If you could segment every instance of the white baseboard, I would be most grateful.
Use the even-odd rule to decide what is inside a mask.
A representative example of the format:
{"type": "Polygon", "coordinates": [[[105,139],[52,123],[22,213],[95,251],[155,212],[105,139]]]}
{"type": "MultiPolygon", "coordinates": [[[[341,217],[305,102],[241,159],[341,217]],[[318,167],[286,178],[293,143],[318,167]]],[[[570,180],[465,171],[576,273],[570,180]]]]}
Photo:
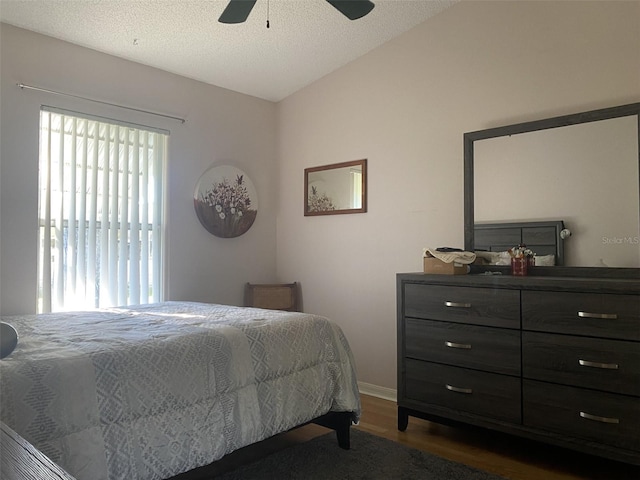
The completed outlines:
{"type": "Polygon", "coordinates": [[[358,382],[359,392],[362,394],[368,395],[395,402],[397,401],[397,391],[393,389],[363,382],[358,382]]]}

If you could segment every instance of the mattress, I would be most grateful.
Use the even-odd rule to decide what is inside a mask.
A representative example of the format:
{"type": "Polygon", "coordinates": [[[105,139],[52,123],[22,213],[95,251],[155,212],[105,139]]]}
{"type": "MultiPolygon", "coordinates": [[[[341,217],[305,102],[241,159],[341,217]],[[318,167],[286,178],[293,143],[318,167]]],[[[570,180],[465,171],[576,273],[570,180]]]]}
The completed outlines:
{"type": "Polygon", "coordinates": [[[303,424],[330,411],[352,412],[353,421],[358,421],[360,407],[354,363],[349,345],[339,326],[323,317],[309,314],[187,302],[167,302],[158,304],[77,312],[5,317],[1,320],[14,326],[19,336],[18,347],[0,363],[0,416],[4,422],[79,480],[161,480],[212,462],[237,449],[303,424]]]}

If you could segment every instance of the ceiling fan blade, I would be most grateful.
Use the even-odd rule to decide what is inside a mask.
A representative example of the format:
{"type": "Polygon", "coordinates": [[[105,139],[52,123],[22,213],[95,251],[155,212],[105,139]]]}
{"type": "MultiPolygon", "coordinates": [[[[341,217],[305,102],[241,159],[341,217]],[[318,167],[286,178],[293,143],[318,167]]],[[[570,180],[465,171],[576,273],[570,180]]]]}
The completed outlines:
{"type": "Polygon", "coordinates": [[[356,20],[368,14],[374,7],[374,3],[368,0],[326,0],[344,15],[351,20],[356,20]]]}
{"type": "Polygon", "coordinates": [[[219,23],[233,24],[245,22],[248,17],[256,2],[256,0],[230,0],[229,3],[219,18],[219,23]]]}

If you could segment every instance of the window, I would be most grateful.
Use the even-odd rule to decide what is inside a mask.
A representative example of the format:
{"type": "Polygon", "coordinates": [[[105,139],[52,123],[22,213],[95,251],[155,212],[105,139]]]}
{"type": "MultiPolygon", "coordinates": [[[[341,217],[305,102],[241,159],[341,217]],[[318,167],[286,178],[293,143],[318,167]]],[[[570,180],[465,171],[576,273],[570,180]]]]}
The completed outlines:
{"type": "Polygon", "coordinates": [[[351,186],[350,192],[351,194],[351,208],[355,208],[357,209],[362,208],[362,167],[357,168],[350,168],[351,180],[350,184],[351,186]]]}
{"type": "Polygon", "coordinates": [[[37,312],[74,310],[155,302],[162,299],[163,177],[168,133],[98,118],[81,117],[74,113],[42,107],[40,118],[38,296],[37,312]]]}

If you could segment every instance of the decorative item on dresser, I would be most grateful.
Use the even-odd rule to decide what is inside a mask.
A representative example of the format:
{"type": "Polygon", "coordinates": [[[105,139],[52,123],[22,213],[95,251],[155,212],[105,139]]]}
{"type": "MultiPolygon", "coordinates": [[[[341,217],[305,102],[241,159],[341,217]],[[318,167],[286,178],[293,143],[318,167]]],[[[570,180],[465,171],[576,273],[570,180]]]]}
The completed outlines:
{"type": "Polygon", "coordinates": [[[397,275],[398,367],[398,428],[405,431],[410,416],[446,423],[468,423],[640,466],[640,277],[600,278],[551,276],[519,277],[504,275],[445,276],[407,273],[397,275]]]}

